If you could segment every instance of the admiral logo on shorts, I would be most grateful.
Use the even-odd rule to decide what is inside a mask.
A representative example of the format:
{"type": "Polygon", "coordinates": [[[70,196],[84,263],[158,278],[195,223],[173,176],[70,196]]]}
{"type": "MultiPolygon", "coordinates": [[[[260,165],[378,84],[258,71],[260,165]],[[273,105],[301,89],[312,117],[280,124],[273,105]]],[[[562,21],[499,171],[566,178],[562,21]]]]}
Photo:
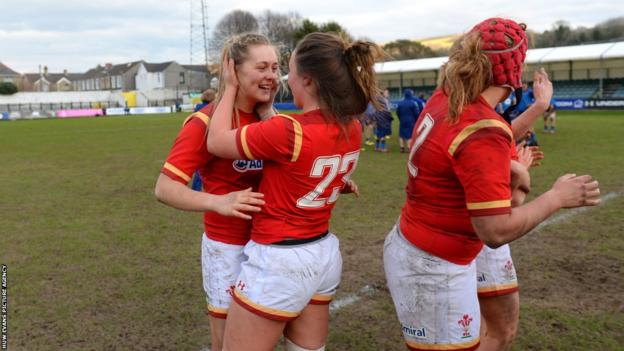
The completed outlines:
{"type": "Polygon", "coordinates": [[[427,339],[427,335],[426,328],[424,327],[420,328],[416,328],[409,326],[402,325],[402,329],[403,333],[417,339],[427,339]]]}
{"type": "Polygon", "coordinates": [[[261,160],[237,160],[233,161],[233,168],[237,171],[242,173],[244,172],[251,171],[255,171],[262,170],[263,168],[263,161],[261,160]]]}
{"type": "Polygon", "coordinates": [[[485,275],[486,274],[482,273],[477,276],[477,281],[480,282],[485,282],[487,280],[485,275]]]}
{"type": "Polygon", "coordinates": [[[463,329],[462,338],[469,338],[473,336],[470,333],[469,327],[471,323],[474,319],[467,314],[465,314],[458,322],[458,323],[461,327],[463,329]]]}

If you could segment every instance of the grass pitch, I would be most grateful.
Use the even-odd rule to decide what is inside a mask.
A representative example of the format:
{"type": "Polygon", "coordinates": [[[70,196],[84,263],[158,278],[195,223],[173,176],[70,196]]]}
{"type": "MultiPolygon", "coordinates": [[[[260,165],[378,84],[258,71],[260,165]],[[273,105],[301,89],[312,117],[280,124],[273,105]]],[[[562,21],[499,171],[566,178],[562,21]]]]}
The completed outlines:
{"type": "MultiPolygon", "coordinates": [[[[159,204],[153,196],[154,182],[185,115],[167,115],[2,122],[0,131],[0,263],[8,265],[9,323],[9,350],[200,350],[210,344],[199,262],[202,214],[181,212],[159,204]]],[[[611,194],[603,206],[572,214],[511,245],[521,287],[521,322],[514,350],[623,350],[624,307],[622,303],[624,248],[624,181],[624,112],[559,112],[557,135],[545,135],[535,126],[546,157],[542,166],[533,172],[533,195],[546,191],[558,176],[567,172],[592,174],[600,181],[603,194],[611,194]]],[[[385,283],[381,256],[383,239],[394,223],[404,201],[406,155],[398,153],[396,126],[388,154],[373,153],[370,147],[363,151],[354,178],[361,187],[362,197],[342,196],[334,211],[331,228],[340,236],[344,262],[343,280],[337,299],[360,298],[351,304],[333,312],[327,350],[404,350],[400,329],[385,283]]]]}

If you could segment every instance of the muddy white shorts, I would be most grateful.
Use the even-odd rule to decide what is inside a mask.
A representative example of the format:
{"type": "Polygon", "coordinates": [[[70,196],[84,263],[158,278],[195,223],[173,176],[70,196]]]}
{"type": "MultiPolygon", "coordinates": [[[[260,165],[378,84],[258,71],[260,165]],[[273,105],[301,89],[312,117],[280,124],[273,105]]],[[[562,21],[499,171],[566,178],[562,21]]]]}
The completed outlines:
{"type": "Polygon", "coordinates": [[[477,281],[478,293],[479,297],[499,296],[513,293],[518,291],[518,285],[516,273],[511,256],[509,245],[504,245],[496,249],[492,249],[484,245],[476,259],[477,281]]]}
{"type": "Polygon", "coordinates": [[[476,288],[476,273],[474,261],[468,265],[457,265],[421,250],[406,240],[395,226],[387,236],[384,246],[384,266],[388,285],[408,348],[412,350],[474,350],[479,346],[480,314],[476,288]]]}
{"type": "Polygon", "coordinates": [[[298,245],[265,245],[250,241],[245,247],[244,253],[249,257],[243,264],[234,292],[234,300],[242,306],[251,312],[271,320],[284,321],[294,320],[308,304],[329,304],[340,282],[342,266],[342,260],[339,249],[339,242],[336,236],[330,233],[324,237],[309,243],[298,245]]]}
{"type": "Polygon", "coordinates": [[[203,234],[202,239],[201,260],[202,266],[203,284],[208,306],[208,312],[211,316],[224,319],[227,317],[227,312],[232,300],[232,289],[240,272],[241,264],[246,258],[243,252],[244,246],[229,244],[213,240],[203,234]]]}

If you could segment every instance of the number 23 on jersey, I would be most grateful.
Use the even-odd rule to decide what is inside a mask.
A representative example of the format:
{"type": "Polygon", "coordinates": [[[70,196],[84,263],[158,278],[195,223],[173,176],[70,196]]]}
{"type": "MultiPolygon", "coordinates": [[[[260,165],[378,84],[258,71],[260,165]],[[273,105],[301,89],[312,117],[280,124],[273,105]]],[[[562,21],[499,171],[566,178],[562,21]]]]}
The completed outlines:
{"type": "Polygon", "coordinates": [[[314,163],[310,173],[310,178],[322,178],[315,188],[304,196],[297,200],[297,207],[302,208],[320,208],[326,205],[334,203],[338,198],[341,189],[350,178],[356,167],[360,151],[355,151],[342,155],[322,156],[317,158],[314,163]],[[325,191],[333,182],[338,175],[342,175],[340,186],[333,186],[331,193],[328,197],[322,197],[325,191]],[[326,167],[328,170],[327,174],[323,177],[326,167]]]}

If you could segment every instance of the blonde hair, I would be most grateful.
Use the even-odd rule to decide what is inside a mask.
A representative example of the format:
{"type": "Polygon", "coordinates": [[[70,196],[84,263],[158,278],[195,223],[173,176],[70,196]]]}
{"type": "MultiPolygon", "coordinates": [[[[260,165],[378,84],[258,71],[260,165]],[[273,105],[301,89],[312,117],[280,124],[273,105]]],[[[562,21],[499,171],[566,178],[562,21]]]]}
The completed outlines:
{"type": "Polygon", "coordinates": [[[456,123],[463,109],[463,107],[475,101],[484,90],[492,84],[492,72],[491,63],[487,55],[482,52],[482,40],[479,32],[470,32],[459,38],[454,44],[449,55],[449,60],[441,67],[438,82],[438,88],[443,90],[448,97],[448,113],[446,120],[450,123],[456,123]]]}
{"type": "Polygon", "coordinates": [[[371,100],[377,109],[382,109],[377,97],[380,93],[376,79],[374,68],[375,61],[384,56],[383,50],[374,42],[359,40],[349,44],[339,35],[327,33],[310,33],[299,42],[295,50],[295,57],[297,68],[299,74],[308,74],[314,82],[320,101],[322,110],[330,112],[326,116],[345,126],[355,116],[362,114],[371,100]]]}

